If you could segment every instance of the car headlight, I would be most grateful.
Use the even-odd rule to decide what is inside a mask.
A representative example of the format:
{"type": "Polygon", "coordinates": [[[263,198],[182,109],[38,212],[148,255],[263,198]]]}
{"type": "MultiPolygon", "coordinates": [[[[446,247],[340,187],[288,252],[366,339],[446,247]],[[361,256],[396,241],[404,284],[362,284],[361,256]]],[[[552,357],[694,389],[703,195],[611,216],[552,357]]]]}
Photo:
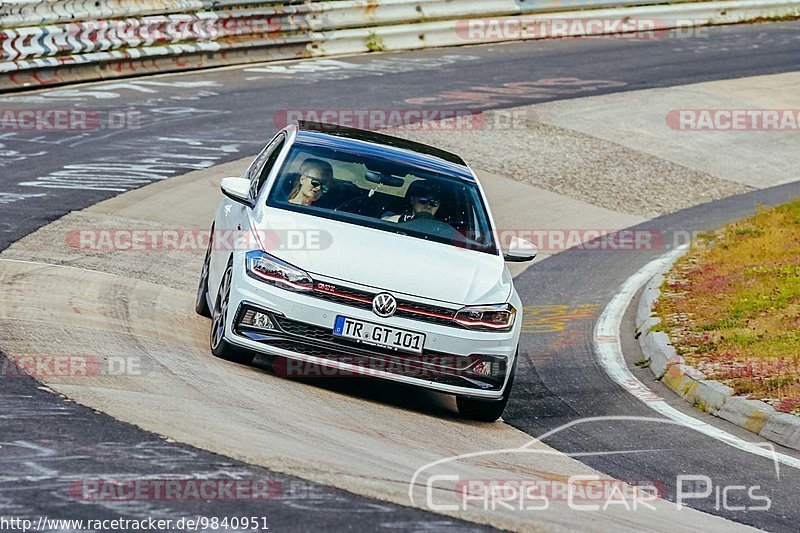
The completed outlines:
{"type": "Polygon", "coordinates": [[[284,289],[295,291],[313,291],[313,281],[308,273],[262,251],[251,251],[246,254],[246,270],[248,275],[259,280],[284,289]]]}
{"type": "Polygon", "coordinates": [[[472,329],[499,331],[509,331],[513,325],[516,313],[515,308],[509,304],[498,304],[500,305],[472,306],[463,308],[456,313],[454,321],[460,325],[472,329]]]}

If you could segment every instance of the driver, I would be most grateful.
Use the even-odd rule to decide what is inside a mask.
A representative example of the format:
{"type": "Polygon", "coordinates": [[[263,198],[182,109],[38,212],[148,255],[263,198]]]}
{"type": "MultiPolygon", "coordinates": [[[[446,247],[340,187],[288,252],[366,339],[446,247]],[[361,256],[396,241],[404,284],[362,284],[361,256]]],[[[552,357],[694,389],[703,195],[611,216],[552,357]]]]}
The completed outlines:
{"type": "Polygon", "coordinates": [[[306,159],[300,167],[299,176],[288,196],[288,202],[295,204],[308,206],[319,200],[330,188],[333,181],[333,171],[332,167],[328,162],[318,159],[306,159]]]}
{"type": "Polygon", "coordinates": [[[419,180],[411,184],[408,190],[407,197],[410,203],[409,209],[400,214],[386,213],[382,218],[382,220],[394,222],[407,222],[412,220],[425,219],[433,219],[442,204],[441,199],[442,195],[438,186],[428,181],[419,180]]]}

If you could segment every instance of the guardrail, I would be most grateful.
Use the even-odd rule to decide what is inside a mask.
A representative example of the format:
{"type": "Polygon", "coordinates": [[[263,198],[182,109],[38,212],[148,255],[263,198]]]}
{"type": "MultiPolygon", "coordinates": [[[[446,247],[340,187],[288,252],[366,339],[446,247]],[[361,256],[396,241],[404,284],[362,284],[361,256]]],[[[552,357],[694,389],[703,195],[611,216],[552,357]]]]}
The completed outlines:
{"type": "Polygon", "coordinates": [[[751,19],[800,15],[800,0],[729,0],[713,2],[692,1],[664,4],[657,0],[419,0],[343,0],[326,2],[231,0],[18,0],[0,3],[0,91],[231,64],[373,51],[411,49],[511,40],[655,30],[697,25],[733,23],[751,19]]]}

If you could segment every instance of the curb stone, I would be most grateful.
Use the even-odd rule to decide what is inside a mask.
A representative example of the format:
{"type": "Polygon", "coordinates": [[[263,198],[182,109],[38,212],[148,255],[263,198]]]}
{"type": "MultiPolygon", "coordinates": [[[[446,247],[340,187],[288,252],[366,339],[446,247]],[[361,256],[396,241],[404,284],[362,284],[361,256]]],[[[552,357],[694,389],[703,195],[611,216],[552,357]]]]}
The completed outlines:
{"type": "Polygon", "coordinates": [[[687,364],[683,357],[679,356],[665,332],[652,330],[661,320],[652,314],[653,307],[660,294],[660,288],[664,281],[666,272],[673,266],[671,261],[646,284],[641,294],[635,317],[636,335],[645,358],[649,361],[649,367],[656,377],[685,400],[701,410],[735,424],[764,438],[789,448],[800,451],[800,416],[779,412],[764,402],[733,395],[733,389],[717,381],[706,379],[705,375],[687,364]]]}

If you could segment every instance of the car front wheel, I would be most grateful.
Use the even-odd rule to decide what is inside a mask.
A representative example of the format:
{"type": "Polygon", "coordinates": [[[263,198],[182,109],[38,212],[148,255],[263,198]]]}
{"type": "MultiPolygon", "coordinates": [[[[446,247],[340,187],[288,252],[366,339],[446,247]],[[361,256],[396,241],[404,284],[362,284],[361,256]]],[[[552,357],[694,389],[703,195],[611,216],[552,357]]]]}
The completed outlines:
{"type": "Polygon", "coordinates": [[[196,303],[195,307],[197,314],[206,317],[211,318],[212,314],[207,302],[208,286],[208,281],[212,244],[211,239],[213,236],[213,225],[212,227],[211,234],[202,269],[196,297],[196,303]]]}
{"type": "Polygon", "coordinates": [[[493,422],[500,418],[509,400],[516,371],[517,363],[517,357],[515,357],[514,364],[501,400],[481,400],[458,396],[456,400],[458,409],[461,416],[472,420],[484,422],[493,422]]]}
{"type": "Polygon", "coordinates": [[[229,263],[223,276],[217,298],[216,304],[213,312],[210,339],[211,351],[217,357],[234,362],[242,364],[251,364],[255,356],[253,352],[242,349],[232,345],[225,339],[225,327],[229,310],[229,305],[232,274],[232,264],[229,263]]]}

